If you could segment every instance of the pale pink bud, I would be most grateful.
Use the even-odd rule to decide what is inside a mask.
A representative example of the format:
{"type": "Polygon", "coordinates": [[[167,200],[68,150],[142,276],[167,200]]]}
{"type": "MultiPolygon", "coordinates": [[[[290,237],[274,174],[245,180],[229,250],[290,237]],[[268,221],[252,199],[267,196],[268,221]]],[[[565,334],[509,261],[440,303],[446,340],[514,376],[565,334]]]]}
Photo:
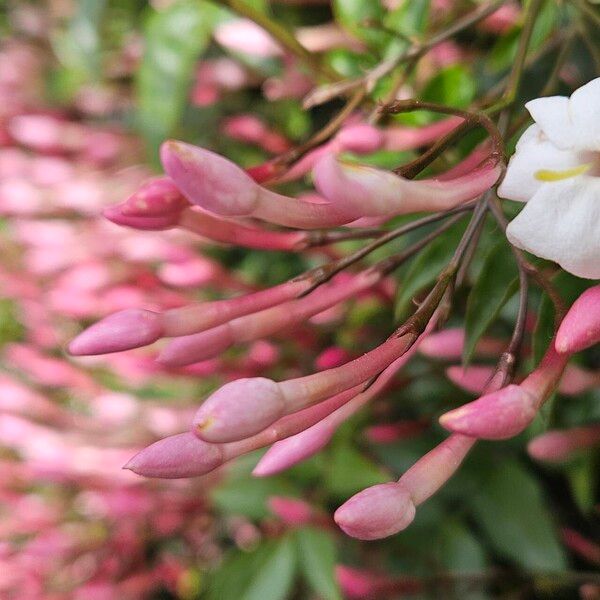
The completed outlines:
{"type": "Polygon", "coordinates": [[[384,139],[384,134],[376,128],[368,124],[360,123],[353,125],[349,125],[341,129],[339,133],[336,135],[335,140],[342,150],[359,154],[368,154],[377,150],[382,146],[384,139]]]}
{"type": "Polygon", "coordinates": [[[409,491],[402,485],[396,482],[374,485],[358,493],[343,504],[335,513],[334,518],[339,527],[347,534],[357,539],[366,540],[380,539],[394,534],[406,528],[414,519],[416,512],[416,508],[409,491]]]}
{"type": "MultiPolygon", "coordinates": [[[[460,359],[464,350],[465,336],[464,328],[448,328],[431,334],[424,339],[419,346],[419,352],[429,357],[444,360],[460,359]]],[[[480,339],[476,347],[476,354],[479,356],[485,356],[496,357],[503,351],[506,345],[505,341],[486,337],[480,339]]]]}
{"type": "Polygon", "coordinates": [[[422,211],[436,211],[450,209],[475,198],[492,186],[500,176],[501,166],[489,161],[464,176],[449,181],[427,180],[409,180],[387,171],[367,166],[339,162],[333,154],[327,154],[316,164],[313,172],[316,189],[340,211],[345,214],[352,214],[355,218],[364,217],[391,216],[422,211]]]}
{"type": "Polygon", "coordinates": [[[570,354],[581,351],[600,342],[600,284],[586,290],[573,304],[562,321],[556,336],[555,345],[557,351],[562,354],[570,354]]]}
{"type": "Polygon", "coordinates": [[[313,519],[315,512],[311,505],[304,501],[299,499],[280,496],[271,496],[267,502],[270,510],[289,526],[301,526],[310,523],[313,519]]]}
{"type": "Polygon", "coordinates": [[[216,41],[229,50],[263,58],[266,58],[281,55],[281,50],[278,45],[265,30],[251,20],[245,19],[235,19],[221,24],[215,28],[213,34],[216,41]]]}
{"type": "MultiPolygon", "coordinates": [[[[420,127],[392,126],[382,130],[384,138],[384,148],[388,150],[401,151],[418,148],[433,143],[457,127],[464,120],[459,117],[451,117],[420,127]]],[[[482,156],[478,163],[486,157],[482,156]]]]}
{"type": "Polygon", "coordinates": [[[328,204],[317,204],[281,195],[260,186],[244,170],[225,158],[205,149],[180,142],[168,141],[163,144],[161,150],[161,159],[165,170],[188,200],[211,212],[225,216],[251,216],[285,226],[305,228],[319,228],[343,224],[353,220],[352,216],[328,204]]]}
{"type": "Polygon", "coordinates": [[[128,309],[109,316],[96,323],[77,336],[68,346],[69,353],[74,356],[103,354],[122,351],[147,345],[154,342],[162,336],[163,330],[160,315],[150,311],[138,309],[128,309]]]}
{"type": "Polygon", "coordinates": [[[120,206],[106,207],[102,212],[103,216],[110,221],[118,225],[128,227],[135,229],[151,231],[159,231],[172,228],[178,225],[180,217],[179,213],[174,213],[158,216],[148,216],[128,215],[123,213],[120,206]]]}
{"type": "Polygon", "coordinates": [[[460,366],[451,366],[446,369],[446,375],[451,382],[468,392],[475,394],[479,394],[483,393],[493,378],[495,371],[494,367],[483,365],[475,365],[466,367],[460,366]]]}
{"type": "Polygon", "coordinates": [[[515,436],[528,426],[536,415],[538,407],[538,399],[520,386],[511,384],[499,390],[489,393],[474,401],[444,414],[438,419],[441,425],[452,432],[461,433],[479,438],[492,440],[505,439],[515,436]]]}
{"type": "Polygon", "coordinates": [[[214,442],[234,441],[258,432],[286,414],[292,413],[359,384],[382,371],[407,350],[415,341],[415,334],[406,334],[399,337],[393,336],[377,348],[342,366],[315,374],[278,383],[264,378],[243,379],[226,384],[210,396],[199,409],[194,420],[194,428],[203,439],[214,442]]]}
{"type": "Polygon", "coordinates": [[[209,444],[199,439],[190,432],[186,432],[162,439],[145,448],[136,455],[123,467],[145,477],[170,478],[185,478],[199,476],[211,471],[223,462],[223,453],[218,445],[209,444]]]}
{"type": "Polygon", "coordinates": [[[289,149],[290,145],[288,141],[284,137],[277,133],[268,129],[264,122],[253,115],[236,115],[225,120],[223,124],[223,130],[226,135],[236,140],[257,145],[274,154],[282,153],[289,149]]]}
{"type": "Polygon", "coordinates": [[[559,356],[554,350],[552,342],[539,366],[518,385],[511,384],[503,388],[485,395],[478,399],[461,407],[444,414],[440,418],[440,424],[448,430],[481,439],[507,439],[520,433],[532,422],[539,409],[557,386],[566,365],[567,357],[559,356]]]}
{"type": "Polygon", "coordinates": [[[577,451],[593,447],[600,444],[600,425],[593,425],[589,426],[583,426],[560,431],[549,431],[533,439],[528,445],[527,449],[530,456],[537,460],[551,462],[561,462],[567,460],[577,451]]]}
{"type": "Polygon", "coordinates": [[[189,205],[173,181],[166,177],[156,177],[145,182],[130,196],[120,205],[121,211],[124,215],[156,217],[166,215],[172,213],[178,213],[189,205]]]}

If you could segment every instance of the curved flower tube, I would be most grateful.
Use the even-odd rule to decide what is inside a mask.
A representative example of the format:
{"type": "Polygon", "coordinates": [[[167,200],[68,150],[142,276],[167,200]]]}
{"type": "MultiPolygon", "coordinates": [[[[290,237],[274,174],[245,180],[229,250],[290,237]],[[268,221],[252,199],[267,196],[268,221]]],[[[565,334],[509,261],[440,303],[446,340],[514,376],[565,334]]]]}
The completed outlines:
{"type": "Polygon", "coordinates": [[[163,337],[171,337],[187,335],[221,325],[231,319],[267,308],[296,297],[312,285],[309,278],[298,278],[268,289],[234,298],[209,302],[197,303],[159,313],[141,309],[127,309],[108,316],[88,328],[71,341],[68,347],[69,353],[75,356],[104,354],[123,351],[151,344],[163,337]]]}
{"type": "Polygon", "coordinates": [[[357,218],[401,215],[415,212],[448,210],[477,197],[491,187],[498,179],[502,171],[501,166],[493,159],[489,159],[466,175],[446,181],[432,179],[416,180],[408,180],[391,172],[363,165],[356,165],[340,162],[332,155],[327,155],[318,162],[314,170],[315,185],[319,193],[345,214],[353,214],[357,218]]]}
{"type": "Polygon", "coordinates": [[[254,434],[267,427],[277,419],[317,403],[326,398],[366,381],[384,369],[408,350],[418,337],[412,332],[399,336],[392,336],[377,348],[342,366],[315,374],[278,383],[270,379],[260,378],[239,379],[225,385],[211,395],[201,406],[195,416],[193,423],[194,431],[204,440],[214,442],[235,441],[254,434]]]}
{"type": "Polygon", "coordinates": [[[352,221],[356,217],[329,204],[321,204],[304,201],[275,193],[257,184],[249,174],[226,158],[202,148],[175,141],[168,141],[161,146],[161,158],[164,169],[190,202],[219,215],[229,217],[255,217],[270,222],[286,226],[307,229],[341,225],[352,221]]]}
{"type": "Polygon", "coordinates": [[[264,447],[311,427],[314,423],[318,422],[353,398],[361,390],[359,385],[332,397],[321,403],[280,419],[267,428],[256,434],[240,441],[216,444],[205,442],[190,432],[170,436],[157,441],[141,451],[123,467],[145,477],[170,478],[183,478],[201,476],[237,457],[264,447]]]}
{"type": "Polygon", "coordinates": [[[439,490],[456,471],[476,441],[474,438],[458,434],[453,434],[420,459],[397,481],[373,486],[361,491],[348,500],[335,512],[334,519],[344,532],[353,537],[364,540],[380,539],[394,534],[406,528],[414,519],[417,507],[439,490]]]}
{"type": "Polygon", "coordinates": [[[191,335],[176,338],[159,354],[158,361],[169,366],[182,366],[210,358],[223,352],[235,344],[248,342],[265,337],[294,326],[321,312],[370,288],[381,279],[382,274],[372,268],[349,279],[343,277],[340,281],[318,288],[307,296],[229,321],[215,328],[191,335]]]}
{"type": "Polygon", "coordinates": [[[274,444],[261,459],[253,471],[254,476],[271,476],[289,468],[319,452],[330,441],[338,427],[357,412],[390,384],[393,378],[401,368],[405,366],[417,351],[418,346],[434,325],[433,321],[424,333],[409,350],[387,367],[367,389],[359,393],[347,403],[337,409],[329,415],[309,428],[274,444]]]}

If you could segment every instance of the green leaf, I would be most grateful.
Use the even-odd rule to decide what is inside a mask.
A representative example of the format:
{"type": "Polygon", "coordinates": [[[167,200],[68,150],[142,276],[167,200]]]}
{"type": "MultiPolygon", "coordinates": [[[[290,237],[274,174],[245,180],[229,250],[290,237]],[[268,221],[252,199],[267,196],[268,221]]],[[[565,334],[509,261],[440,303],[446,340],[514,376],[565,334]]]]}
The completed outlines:
{"type": "Polygon", "coordinates": [[[389,28],[399,32],[404,35],[409,36],[420,36],[425,32],[428,22],[431,0],[405,0],[399,7],[393,10],[389,11],[384,20],[384,24],[389,28]]]}
{"type": "Polygon", "coordinates": [[[232,478],[212,491],[212,499],[219,509],[228,514],[240,514],[253,519],[260,519],[268,516],[267,499],[272,495],[289,495],[292,491],[289,485],[276,478],[232,478]]]}
{"type": "Polygon", "coordinates": [[[237,596],[242,600],[283,600],[287,598],[295,576],[297,565],[295,548],[291,538],[287,537],[280,540],[259,569],[255,572],[246,589],[237,596]]]}
{"type": "Polygon", "coordinates": [[[422,94],[423,100],[444,104],[455,107],[462,108],[468,107],[474,99],[476,91],[476,84],[474,79],[468,68],[463,65],[456,64],[445,68],[438,72],[427,84],[422,94]]]}
{"type": "Polygon", "coordinates": [[[346,498],[366,487],[385,482],[390,479],[378,465],[364,456],[356,449],[351,446],[344,439],[344,442],[335,444],[330,457],[325,482],[329,491],[339,498],[346,498]]]}
{"type": "Polygon", "coordinates": [[[595,490],[597,486],[598,476],[598,462],[595,455],[581,455],[569,463],[566,473],[571,488],[571,492],[576,503],[583,514],[587,514],[593,509],[595,502],[595,490]]]}
{"type": "Polygon", "coordinates": [[[434,282],[441,271],[450,260],[452,256],[464,229],[464,220],[461,224],[453,226],[450,230],[439,236],[424,249],[419,254],[412,262],[402,278],[402,282],[398,289],[398,294],[395,306],[395,319],[400,320],[406,316],[413,299],[419,292],[434,282]]]}
{"type": "Polygon", "coordinates": [[[503,306],[516,291],[518,284],[518,278],[517,269],[512,251],[506,241],[501,241],[489,251],[485,258],[480,274],[468,297],[465,322],[466,336],[463,360],[466,364],[470,361],[478,341],[498,315],[503,306]]]}
{"type": "Polygon", "coordinates": [[[316,593],[325,600],[341,600],[341,593],[335,578],[334,571],[336,560],[336,550],[334,542],[330,535],[323,531],[310,527],[306,527],[296,531],[296,535],[300,565],[303,575],[316,593]]]}
{"type": "Polygon", "coordinates": [[[254,552],[233,552],[226,558],[217,571],[213,573],[208,588],[208,600],[282,600],[288,597],[288,593],[296,572],[296,564],[295,549],[291,539],[287,537],[277,541],[269,541],[262,543],[254,552]]]}
{"type": "Polygon", "coordinates": [[[215,15],[215,8],[206,3],[194,0],[177,2],[161,12],[153,11],[146,22],[144,30],[145,51],[136,81],[136,87],[138,99],[138,125],[147,143],[151,155],[155,160],[160,143],[173,132],[180,120],[192,80],[195,65],[199,55],[208,43],[211,29],[215,15]]]}
{"type": "Polygon", "coordinates": [[[389,36],[374,28],[364,26],[365,21],[369,21],[380,22],[386,14],[380,0],[333,0],[332,7],[335,19],[340,25],[353,35],[377,47],[381,47],[384,41],[388,40],[389,36]]]}
{"type": "Polygon", "coordinates": [[[546,505],[538,482],[517,463],[505,460],[489,473],[489,477],[479,491],[471,500],[472,514],[489,539],[490,543],[500,555],[529,570],[538,570],[558,571],[565,569],[566,565],[565,555],[557,537],[551,515],[546,505]]]}
{"type": "Polygon", "coordinates": [[[106,6],[106,0],[80,0],[77,4],[78,8],[66,30],[53,40],[54,49],[64,67],[77,74],[76,79],[98,79],[100,75],[101,57],[101,37],[99,29],[106,6]]]}

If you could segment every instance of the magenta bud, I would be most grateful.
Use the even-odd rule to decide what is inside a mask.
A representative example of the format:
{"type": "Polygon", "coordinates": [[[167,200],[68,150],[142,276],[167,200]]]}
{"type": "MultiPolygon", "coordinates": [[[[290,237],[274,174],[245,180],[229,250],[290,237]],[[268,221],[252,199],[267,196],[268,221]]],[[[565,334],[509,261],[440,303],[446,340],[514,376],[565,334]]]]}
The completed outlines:
{"type": "Polygon", "coordinates": [[[531,423],[535,416],[538,408],[538,398],[517,385],[510,385],[501,389],[485,395],[474,401],[442,415],[439,420],[440,424],[449,431],[480,439],[498,440],[512,437],[520,433],[531,423]]]}
{"type": "Polygon", "coordinates": [[[556,336],[555,345],[556,351],[562,354],[570,354],[581,351],[600,342],[600,284],[586,290],[573,304],[562,321],[556,336]]]}
{"type": "Polygon", "coordinates": [[[162,439],[145,448],[133,457],[123,468],[130,470],[141,476],[168,479],[193,477],[203,475],[215,469],[223,463],[223,454],[220,446],[207,443],[199,439],[190,432],[185,432],[162,439]]]}
{"type": "Polygon", "coordinates": [[[226,442],[237,441],[254,434],[265,428],[284,414],[285,404],[285,398],[278,384],[270,379],[260,377],[239,379],[226,384],[212,394],[201,406],[194,417],[193,426],[195,433],[202,439],[209,442],[226,442]]]}
{"type": "Polygon", "coordinates": [[[143,216],[135,216],[124,214],[122,210],[123,205],[118,205],[103,209],[103,216],[107,219],[116,224],[122,226],[130,227],[134,229],[153,231],[159,231],[172,228],[178,225],[180,216],[178,212],[161,216],[153,216],[149,217],[143,216]]]}
{"type": "Polygon", "coordinates": [[[359,492],[343,504],[335,513],[334,518],[339,527],[347,534],[352,537],[363,540],[371,540],[384,538],[399,532],[407,527],[415,517],[416,509],[409,492],[397,481],[373,486],[359,492]]]}
{"type": "Polygon", "coordinates": [[[251,214],[257,205],[260,188],[245,171],[224,157],[205,149],[178,141],[171,140],[164,143],[161,148],[161,161],[166,172],[190,202],[217,214],[228,216],[246,216],[251,214]]]}
{"type": "Polygon", "coordinates": [[[71,341],[68,347],[68,351],[72,356],[89,355],[97,355],[123,351],[151,344],[162,336],[163,331],[161,314],[141,309],[127,309],[108,316],[91,326],[71,341]]]}
{"type": "Polygon", "coordinates": [[[178,213],[190,205],[171,179],[164,177],[156,177],[145,182],[124,202],[120,206],[122,214],[130,216],[159,217],[174,213],[178,213]]]}

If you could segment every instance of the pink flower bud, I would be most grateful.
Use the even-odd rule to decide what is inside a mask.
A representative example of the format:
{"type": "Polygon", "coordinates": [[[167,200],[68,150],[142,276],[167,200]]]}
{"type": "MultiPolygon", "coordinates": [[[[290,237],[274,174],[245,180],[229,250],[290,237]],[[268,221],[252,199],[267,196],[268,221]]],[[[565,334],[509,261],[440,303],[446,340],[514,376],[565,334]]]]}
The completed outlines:
{"type": "Polygon", "coordinates": [[[342,366],[315,374],[278,383],[263,378],[243,379],[226,384],[210,396],[199,409],[194,420],[194,428],[205,441],[218,442],[235,441],[256,433],[284,415],[295,412],[357,385],[382,371],[407,350],[415,341],[415,334],[406,334],[399,337],[393,336],[377,348],[342,366]]]}
{"type": "Polygon", "coordinates": [[[145,182],[130,196],[120,205],[121,211],[124,215],[137,216],[157,217],[180,212],[189,205],[175,184],[167,177],[156,177],[145,182]]]}
{"type": "MultiPolygon", "coordinates": [[[[428,357],[447,360],[460,359],[464,350],[465,334],[464,329],[460,328],[449,328],[433,333],[423,340],[419,347],[419,352],[428,357]]],[[[490,338],[481,338],[476,347],[476,354],[479,356],[484,356],[497,357],[504,349],[507,343],[503,340],[498,340],[490,338]]]]}
{"type": "Polygon", "coordinates": [[[535,417],[538,407],[538,399],[520,386],[511,384],[501,389],[485,395],[479,399],[446,413],[440,417],[439,422],[445,428],[453,432],[460,433],[478,438],[492,440],[505,439],[515,436],[528,426],[535,417]]]}
{"type": "Polygon", "coordinates": [[[343,504],[335,513],[334,518],[339,527],[347,534],[357,539],[366,540],[380,539],[397,533],[407,527],[414,519],[416,512],[416,508],[411,498],[410,492],[402,485],[396,482],[374,485],[358,493],[343,504]]]}
{"type": "Polygon", "coordinates": [[[209,444],[199,439],[190,432],[186,432],[159,440],[141,451],[136,455],[123,467],[145,477],[171,478],[185,478],[199,476],[211,471],[223,462],[223,453],[218,445],[209,444]]]}
{"type": "Polygon", "coordinates": [[[164,143],[161,149],[161,157],[164,169],[189,201],[209,211],[224,216],[252,216],[270,222],[291,227],[308,228],[319,228],[343,224],[353,220],[352,216],[328,204],[317,204],[281,195],[260,186],[242,169],[227,159],[205,149],[180,142],[169,141],[164,143]]]}
{"type": "Polygon", "coordinates": [[[586,290],[573,304],[564,318],[559,328],[555,342],[556,350],[562,354],[570,354],[581,351],[600,342],[600,284],[586,290]]]}
{"type": "Polygon", "coordinates": [[[342,163],[337,160],[333,154],[328,154],[317,163],[313,171],[316,189],[341,212],[345,214],[352,214],[355,218],[364,217],[391,216],[422,211],[434,211],[450,209],[475,198],[488,189],[495,183],[501,172],[501,167],[488,161],[480,167],[461,177],[449,181],[427,180],[411,180],[403,178],[391,172],[367,166],[342,163]]]}
{"type": "Polygon", "coordinates": [[[528,445],[527,449],[530,456],[537,460],[551,462],[561,462],[567,460],[577,451],[593,447],[600,444],[600,425],[593,425],[589,426],[577,427],[561,431],[549,431],[533,439],[528,445]]]}
{"type": "Polygon", "coordinates": [[[280,496],[271,496],[267,502],[270,510],[289,526],[302,526],[310,523],[313,519],[315,512],[311,505],[304,501],[299,499],[280,496]]]}
{"type": "Polygon", "coordinates": [[[174,213],[158,216],[141,216],[124,214],[120,206],[114,206],[103,209],[103,216],[110,221],[118,225],[128,227],[135,229],[151,231],[159,231],[175,227],[179,224],[180,214],[174,213]]]}
{"type": "Polygon", "coordinates": [[[387,444],[415,437],[420,434],[430,426],[426,420],[403,420],[393,423],[384,423],[368,427],[365,431],[365,437],[371,442],[377,444],[387,444]]]}
{"type": "Polygon", "coordinates": [[[586,538],[576,531],[569,528],[564,528],[562,532],[562,537],[566,546],[581,557],[588,562],[598,565],[600,565],[600,545],[586,538]]]}
{"type": "Polygon", "coordinates": [[[138,309],[128,309],[109,316],[91,326],[70,342],[68,349],[69,353],[74,356],[103,354],[122,351],[147,345],[159,339],[163,333],[163,328],[160,314],[149,311],[138,309]]]}
{"type": "Polygon", "coordinates": [[[359,154],[368,154],[377,150],[382,146],[384,139],[384,134],[376,128],[363,122],[355,125],[350,125],[342,128],[335,138],[336,142],[342,150],[359,154]]]}
{"type": "Polygon", "coordinates": [[[393,578],[368,571],[351,568],[343,565],[337,565],[335,571],[337,580],[345,597],[355,600],[380,600],[387,597],[394,598],[415,594],[423,589],[423,585],[417,578],[406,576],[393,578]]]}
{"type": "Polygon", "coordinates": [[[562,394],[575,396],[600,385],[600,371],[590,371],[582,368],[574,364],[569,364],[566,368],[559,384],[559,390],[562,394]]]}
{"type": "Polygon", "coordinates": [[[568,357],[558,355],[554,350],[552,342],[539,366],[518,385],[512,384],[483,396],[476,400],[441,416],[440,424],[448,430],[481,439],[507,439],[520,433],[532,422],[539,409],[557,386],[566,365],[568,357]]]}

